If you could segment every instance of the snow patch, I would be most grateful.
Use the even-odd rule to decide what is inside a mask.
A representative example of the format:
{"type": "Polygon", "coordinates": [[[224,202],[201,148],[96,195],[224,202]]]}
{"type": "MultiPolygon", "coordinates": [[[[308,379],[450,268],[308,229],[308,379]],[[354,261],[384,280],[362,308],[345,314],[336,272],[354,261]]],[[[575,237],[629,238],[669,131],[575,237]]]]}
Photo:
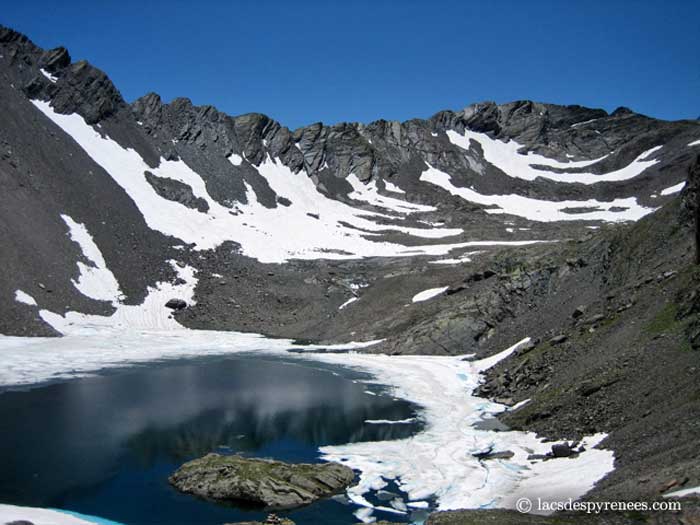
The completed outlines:
{"type": "Polygon", "coordinates": [[[113,303],[116,309],[112,315],[108,316],[93,315],[70,311],[63,316],[47,310],[39,310],[41,318],[59,332],[65,335],[85,335],[92,334],[99,335],[105,331],[138,330],[183,330],[182,326],[172,317],[171,311],[164,306],[167,301],[173,298],[183,299],[190,305],[195,304],[194,297],[194,291],[197,281],[195,274],[196,270],[189,266],[181,267],[172,259],[170,262],[179,279],[183,280],[185,284],[175,284],[167,282],[162,282],[148,288],[147,296],[141,305],[127,305],[120,303],[113,303]]]}
{"type": "Polygon", "coordinates": [[[694,141],[688,144],[689,147],[696,146],[700,145],[700,139],[695,141],[694,141]]]}
{"type": "Polygon", "coordinates": [[[686,182],[684,181],[675,185],[665,189],[660,192],[660,195],[665,196],[680,192],[685,186],[686,182]]]}
{"type": "Polygon", "coordinates": [[[120,525],[116,522],[96,517],[72,512],[49,509],[26,507],[4,504],[0,504],[0,521],[5,523],[20,522],[29,522],[35,525],[120,525]]]}
{"type": "Polygon", "coordinates": [[[235,153],[230,153],[232,154],[228,156],[228,160],[235,166],[239,166],[243,163],[243,158],[239,155],[235,153]]]}
{"type": "Polygon", "coordinates": [[[389,181],[385,180],[384,182],[385,188],[387,191],[400,194],[405,194],[406,192],[402,189],[396,185],[389,181]]]}
{"type": "Polygon", "coordinates": [[[436,264],[451,265],[460,264],[472,261],[471,256],[481,253],[481,251],[471,251],[473,252],[468,252],[456,258],[450,258],[437,260],[433,261],[429,261],[430,264],[436,264]]]}
{"type": "Polygon", "coordinates": [[[602,182],[622,181],[634,178],[650,167],[659,162],[659,159],[648,159],[652,154],[660,150],[663,146],[656,146],[642,153],[628,165],[620,169],[601,175],[590,173],[558,173],[544,170],[536,166],[544,166],[562,169],[573,168],[583,168],[597,163],[608,156],[592,160],[563,162],[530,152],[523,154],[518,152],[523,146],[513,140],[506,142],[491,138],[487,134],[466,130],[462,136],[453,130],[448,130],[447,134],[450,141],[457,146],[469,151],[471,146],[470,140],[474,140],[482,147],[484,159],[511,177],[532,181],[538,177],[546,178],[557,182],[591,184],[602,182]]]}
{"type": "Polygon", "coordinates": [[[682,497],[695,494],[700,494],[700,486],[684,489],[674,491],[663,494],[663,498],[676,497],[682,497]]]}
{"type": "Polygon", "coordinates": [[[58,78],[47,71],[41,67],[40,71],[42,75],[50,81],[50,82],[55,83],[58,81],[58,78]]]}
{"type": "Polygon", "coordinates": [[[364,422],[368,424],[407,424],[415,422],[417,418],[408,418],[400,420],[388,420],[384,419],[376,420],[365,420],[364,422]]]}
{"type": "Polygon", "coordinates": [[[603,202],[592,199],[584,200],[550,201],[536,199],[513,194],[507,195],[483,195],[470,188],[459,187],[454,185],[449,174],[441,171],[428,164],[428,169],[422,173],[419,180],[433,184],[444,189],[453,195],[458,196],[468,201],[488,206],[497,206],[484,211],[491,214],[507,214],[519,216],[534,221],[543,222],[589,220],[599,220],[611,222],[635,221],[656,210],[639,205],[635,197],[614,199],[610,202],[603,202]],[[595,210],[581,213],[567,213],[563,210],[572,208],[591,208],[595,210]],[[610,211],[615,208],[627,208],[623,211],[610,211]]]}
{"type": "Polygon", "coordinates": [[[423,302],[431,299],[441,294],[450,287],[444,286],[446,287],[434,288],[425,290],[413,296],[412,303],[423,302]]]}
{"type": "Polygon", "coordinates": [[[338,310],[341,310],[348,306],[350,304],[358,300],[358,298],[356,297],[352,297],[345,302],[339,306],[338,310]]]}
{"type": "MultiPolygon", "coordinates": [[[[435,211],[437,209],[432,206],[410,203],[403,200],[380,195],[375,179],[371,180],[365,184],[352,172],[346,179],[354,190],[347,196],[354,200],[366,202],[376,207],[393,211],[400,214],[435,211]]],[[[385,185],[390,183],[385,181],[385,185]]],[[[398,193],[406,193],[402,191],[398,193]]]]}
{"type": "Polygon", "coordinates": [[[115,304],[123,297],[117,280],[108,268],[99,248],[95,243],[84,224],[78,223],[69,216],[62,213],[61,217],[68,227],[70,239],[79,245],[84,256],[90,264],[86,264],[81,261],[77,262],[80,274],[77,280],[72,280],[73,284],[78,291],[87,297],[97,300],[109,301],[115,304]]]}
{"type": "Polygon", "coordinates": [[[36,300],[31,296],[23,291],[19,289],[15,291],[15,300],[21,303],[32,306],[37,306],[36,300]]]}

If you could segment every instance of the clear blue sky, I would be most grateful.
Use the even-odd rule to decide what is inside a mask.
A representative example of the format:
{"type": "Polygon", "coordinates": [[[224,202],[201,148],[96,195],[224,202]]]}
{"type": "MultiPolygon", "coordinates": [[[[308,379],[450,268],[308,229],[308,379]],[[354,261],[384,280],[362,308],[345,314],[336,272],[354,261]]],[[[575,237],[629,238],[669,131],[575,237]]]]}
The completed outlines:
{"type": "Polygon", "coordinates": [[[152,90],[167,100],[185,95],[198,104],[212,104],[231,114],[263,112],[292,128],[314,122],[369,121],[381,118],[402,120],[429,116],[442,109],[459,109],[473,102],[489,100],[500,102],[524,99],[566,104],[573,103],[609,109],[624,105],[644,114],[666,119],[697,118],[700,114],[700,0],[478,1],[418,1],[414,0],[278,1],[54,1],[3,1],[0,22],[23,32],[42,47],[67,46],[75,60],[84,58],[106,71],[129,102],[152,90]]]}

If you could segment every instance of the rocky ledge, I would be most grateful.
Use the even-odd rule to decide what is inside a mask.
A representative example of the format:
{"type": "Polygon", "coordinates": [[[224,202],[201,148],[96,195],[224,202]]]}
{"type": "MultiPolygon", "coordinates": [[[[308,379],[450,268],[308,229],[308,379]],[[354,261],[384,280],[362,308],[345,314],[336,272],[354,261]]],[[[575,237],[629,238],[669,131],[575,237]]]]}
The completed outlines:
{"type": "Polygon", "coordinates": [[[244,458],[240,456],[224,456],[213,453],[184,464],[169,478],[169,483],[182,492],[192,494],[208,499],[218,500],[241,501],[259,505],[273,509],[287,509],[309,504],[319,499],[339,492],[349,486],[354,480],[354,473],[350,468],[336,463],[306,464],[291,464],[272,460],[244,458]]]}

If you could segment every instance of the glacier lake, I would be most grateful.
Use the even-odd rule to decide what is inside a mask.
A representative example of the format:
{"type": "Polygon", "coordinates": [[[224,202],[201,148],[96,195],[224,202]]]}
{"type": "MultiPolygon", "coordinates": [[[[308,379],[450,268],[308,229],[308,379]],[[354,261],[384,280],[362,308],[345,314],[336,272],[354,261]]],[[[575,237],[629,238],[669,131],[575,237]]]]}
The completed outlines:
{"type": "MultiPolygon", "coordinates": [[[[263,519],[268,514],[263,509],[209,502],[175,491],[166,479],[184,462],[210,452],[231,453],[296,462],[318,462],[320,446],[406,438],[419,431],[422,423],[388,424],[380,421],[397,421],[415,418],[417,407],[365,383],[366,375],[331,365],[270,356],[240,355],[229,357],[191,359],[112,370],[93,376],[21,390],[6,390],[0,394],[0,465],[0,503],[56,508],[100,517],[131,525],[194,523],[217,524],[263,519]]],[[[348,524],[360,521],[352,514],[359,509],[340,496],[294,510],[277,513],[300,523],[348,524]]],[[[404,522],[418,516],[379,513],[378,518],[404,522]]]]}

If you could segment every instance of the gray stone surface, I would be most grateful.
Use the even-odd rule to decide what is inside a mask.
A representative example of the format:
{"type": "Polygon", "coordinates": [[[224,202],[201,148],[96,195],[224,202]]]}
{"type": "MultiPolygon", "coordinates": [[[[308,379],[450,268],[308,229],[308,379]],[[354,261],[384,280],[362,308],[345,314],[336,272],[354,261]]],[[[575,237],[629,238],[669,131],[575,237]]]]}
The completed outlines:
{"type": "Polygon", "coordinates": [[[303,464],[293,464],[270,460],[244,458],[240,456],[224,456],[213,453],[185,464],[169,477],[169,482],[180,491],[209,499],[247,502],[274,509],[287,509],[302,506],[342,491],[354,481],[354,474],[352,470],[337,463],[303,464]]]}

